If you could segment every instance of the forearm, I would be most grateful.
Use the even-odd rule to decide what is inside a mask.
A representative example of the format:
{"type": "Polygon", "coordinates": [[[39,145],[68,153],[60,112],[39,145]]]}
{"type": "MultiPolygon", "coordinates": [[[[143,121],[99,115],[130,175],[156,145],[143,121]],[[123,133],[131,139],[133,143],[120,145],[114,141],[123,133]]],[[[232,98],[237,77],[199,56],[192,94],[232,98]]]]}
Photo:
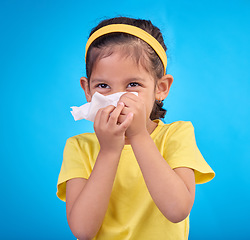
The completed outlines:
{"type": "Polygon", "coordinates": [[[130,125],[133,119],[133,114],[128,114],[122,123],[118,124],[118,119],[125,105],[121,102],[115,107],[111,105],[101,109],[97,112],[94,123],[94,129],[100,145],[100,151],[92,172],[88,180],[75,190],[68,194],[71,199],[68,205],[69,207],[67,211],[68,221],[74,235],[80,239],[92,239],[96,234],[101,226],[108,207],[110,197],[122,149],[123,149],[125,141],[125,132],[130,125]]]}
{"type": "Polygon", "coordinates": [[[173,222],[178,222],[184,219],[188,215],[191,210],[194,200],[187,187],[183,181],[175,172],[169,165],[162,156],[159,151],[149,134],[143,134],[137,136],[130,140],[134,153],[142,172],[145,182],[150,193],[156,205],[166,218],[173,222]]]}
{"type": "Polygon", "coordinates": [[[82,190],[77,198],[74,203],[69,214],[68,219],[69,225],[72,231],[76,237],[86,239],[90,239],[94,237],[98,231],[103,221],[108,206],[113,184],[115,177],[120,157],[120,153],[106,152],[100,151],[96,161],[96,163],[90,176],[82,190]]]}

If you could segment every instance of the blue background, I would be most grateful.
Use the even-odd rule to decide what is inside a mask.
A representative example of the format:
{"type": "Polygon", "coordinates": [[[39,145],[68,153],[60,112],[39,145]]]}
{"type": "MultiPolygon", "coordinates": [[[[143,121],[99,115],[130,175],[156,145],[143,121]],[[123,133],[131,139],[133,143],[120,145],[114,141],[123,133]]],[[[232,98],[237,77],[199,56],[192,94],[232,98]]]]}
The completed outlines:
{"type": "Polygon", "coordinates": [[[92,122],[83,121],[74,122],[70,112],[70,106],[74,105],[78,106],[86,102],[83,92],[79,84],[80,77],[85,75],[84,54],[85,45],[90,30],[103,18],[121,15],[149,19],[162,30],[168,47],[168,72],[175,77],[169,96],[165,102],[165,106],[168,110],[166,122],[181,120],[191,120],[194,126],[198,146],[207,161],[216,173],[215,179],[208,183],[197,186],[196,199],[191,215],[190,239],[250,239],[249,226],[250,201],[249,158],[249,140],[250,130],[249,126],[250,54],[250,33],[249,29],[250,17],[250,2],[246,0],[230,1],[172,1],[168,0],[140,1],[26,1],[1,0],[0,7],[0,72],[1,133],[0,144],[1,156],[0,239],[74,239],[66,221],[65,204],[56,197],[56,184],[62,160],[63,149],[67,138],[80,133],[92,130],[92,122]]]}

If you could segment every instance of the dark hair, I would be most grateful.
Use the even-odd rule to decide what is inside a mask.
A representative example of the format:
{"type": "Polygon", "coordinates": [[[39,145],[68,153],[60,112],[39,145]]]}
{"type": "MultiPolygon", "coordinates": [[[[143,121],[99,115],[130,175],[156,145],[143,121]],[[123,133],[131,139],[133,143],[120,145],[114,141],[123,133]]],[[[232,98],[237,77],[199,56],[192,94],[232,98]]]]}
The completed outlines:
{"type": "MultiPolygon", "coordinates": [[[[140,62],[143,67],[151,74],[153,75],[155,79],[160,79],[164,73],[164,69],[162,61],[156,53],[151,46],[142,40],[132,35],[125,33],[115,33],[117,32],[104,35],[96,39],[90,46],[87,53],[86,60],[86,71],[87,77],[89,80],[95,63],[99,59],[108,56],[112,54],[114,50],[114,44],[124,48],[127,55],[131,55],[136,61],[138,63],[140,62]]],[[[124,17],[117,17],[115,18],[107,19],[102,21],[94,28],[92,30],[89,36],[90,37],[94,32],[103,27],[112,24],[126,24],[138,27],[142,29],[150,34],[161,44],[166,52],[167,48],[165,44],[161,33],[159,29],[152,24],[151,21],[124,17]]],[[[166,111],[163,107],[163,102],[155,101],[150,117],[151,120],[162,118],[164,118],[166,111]]]]}

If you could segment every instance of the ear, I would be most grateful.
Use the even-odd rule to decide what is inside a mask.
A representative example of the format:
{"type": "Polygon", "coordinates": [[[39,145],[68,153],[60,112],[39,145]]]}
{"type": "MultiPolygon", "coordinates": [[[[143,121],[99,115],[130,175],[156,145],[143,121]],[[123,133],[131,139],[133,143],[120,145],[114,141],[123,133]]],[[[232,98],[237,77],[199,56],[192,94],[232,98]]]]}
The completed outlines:
{"type": "Polygon", "coordinates": [[[156,92],[155,94],[156,100],[161,100],[161,101],[165,99],[168,96],[170,88],[172,84],[173,80],[173,76],[169,74],[165,75],[162,78],[157,81],[156,88],[156,92]]]}
{"type": "Polygon", "coordinates": [[[80,80],[80,84],[85,93],[86,100],[89,102],[90,102],[92,97],[91,96],[90,90],[88,82],[88,79],[85,77],[81,77],[80,80]]]}

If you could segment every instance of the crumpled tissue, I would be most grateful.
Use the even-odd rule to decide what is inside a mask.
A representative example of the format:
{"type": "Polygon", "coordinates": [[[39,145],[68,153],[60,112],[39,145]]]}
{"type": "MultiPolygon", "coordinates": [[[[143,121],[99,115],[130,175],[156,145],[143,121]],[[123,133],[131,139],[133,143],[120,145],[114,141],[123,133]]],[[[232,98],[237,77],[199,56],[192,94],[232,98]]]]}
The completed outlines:
{"type": "MultiPolygon", "coordinates": [[[[105,96],[97,92],[96,91],[92,97],[92,98],[91,102],[85,104],[79,107],[74,106],[70,107],[72,108],[71,114],[73,115],[75,121],[79,120],[84,119],[91,121],[94,121],[96,114],[100,108],[104,108],[110,105],[112,105],[116,107],[119,100],[122,95],[126,93],[127,92],[118,92],[114,94],[108,95],[105,96]]],[[[134,92],[132,93],[138,96],[138,92],[134,92]]]]}

